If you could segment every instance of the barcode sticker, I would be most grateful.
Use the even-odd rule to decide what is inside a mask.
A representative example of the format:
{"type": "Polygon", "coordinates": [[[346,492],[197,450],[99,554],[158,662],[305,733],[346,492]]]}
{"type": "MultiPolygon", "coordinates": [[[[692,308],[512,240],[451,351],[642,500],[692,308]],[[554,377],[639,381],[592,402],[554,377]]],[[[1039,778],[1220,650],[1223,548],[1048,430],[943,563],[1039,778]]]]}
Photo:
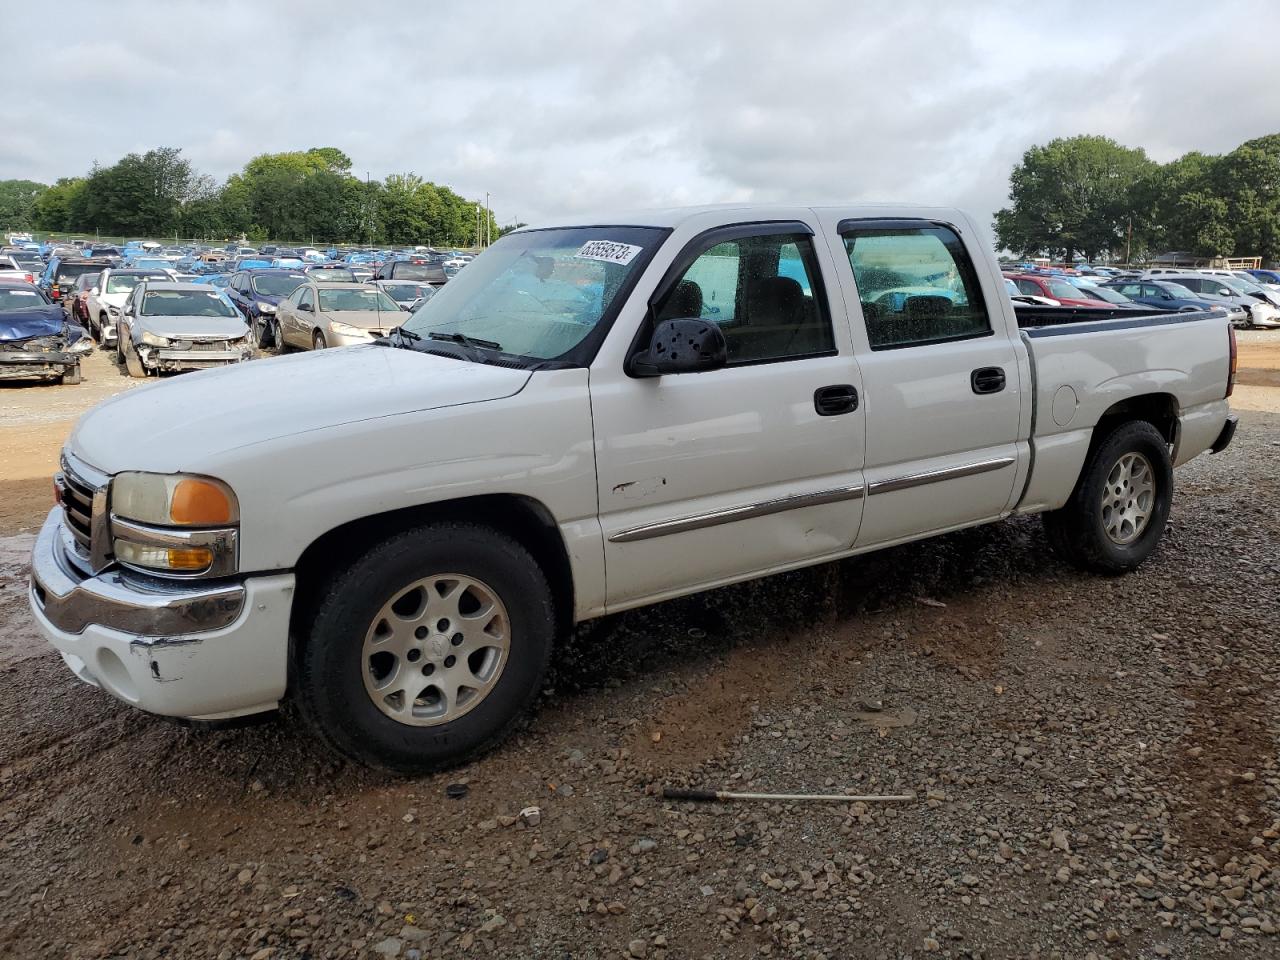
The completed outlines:
{"type": "Polygon", "coordinates": [[[585,243],[575,255],[575,258],[601,261],[623,265],[629,264],[641,251],[641,247],[627,244],[603,240],[595,240],[585,243]]]}

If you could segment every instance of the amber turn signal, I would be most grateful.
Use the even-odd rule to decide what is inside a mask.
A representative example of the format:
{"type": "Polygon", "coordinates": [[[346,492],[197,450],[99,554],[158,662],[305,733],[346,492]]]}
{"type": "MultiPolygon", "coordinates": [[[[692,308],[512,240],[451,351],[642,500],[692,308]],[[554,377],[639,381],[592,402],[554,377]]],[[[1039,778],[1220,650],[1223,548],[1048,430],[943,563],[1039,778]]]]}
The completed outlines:
{"type": "Polygon", "coordinates": [[[170,508],[170,519],[176,524],[199,526],[226,524],[232,520],[232,506],[227,495],[221,487],[210,482],[198,479],[186,478],[178,482],[173,490],[170,508]]]}

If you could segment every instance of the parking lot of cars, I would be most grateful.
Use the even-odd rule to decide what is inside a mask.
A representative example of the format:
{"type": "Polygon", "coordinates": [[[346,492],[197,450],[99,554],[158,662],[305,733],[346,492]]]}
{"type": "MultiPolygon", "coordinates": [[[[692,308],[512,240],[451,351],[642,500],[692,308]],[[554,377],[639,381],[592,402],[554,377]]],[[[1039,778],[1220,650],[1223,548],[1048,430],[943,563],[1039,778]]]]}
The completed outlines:
{"type": "Polygon", "coordinates": [[[9,323],[0,329],[0,378],[21,378],[42,383],[76,383],[72,361],[95,344],[113,355],[123,371],[137,378],[241,362],[282,348],[314,349],[366,341],[395,327],[472,259],[470,254],[426,248],[393,250],[289,248],[266,244],[261,249],[234,243],[219,247],[196,244],[166,247],[155,241],[130,241],[119,247],[82,241],[38,243],[24,235],[13,235],[0,252],[0,312],[9,323]],[[292,297],[304,285],[307,296],[292,297]],[[63,353],[78,341],[74,355],[63,353]],[[61,312],[66,323],[54,323],[61,312]]]}

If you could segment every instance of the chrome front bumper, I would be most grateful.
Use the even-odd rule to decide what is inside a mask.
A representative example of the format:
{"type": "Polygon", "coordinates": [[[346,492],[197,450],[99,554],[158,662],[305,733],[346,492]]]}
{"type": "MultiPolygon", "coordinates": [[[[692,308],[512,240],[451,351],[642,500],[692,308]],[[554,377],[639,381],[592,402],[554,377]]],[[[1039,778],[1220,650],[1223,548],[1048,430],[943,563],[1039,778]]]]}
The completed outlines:
{"type": "Polygon", "coordinates": [[[152,713],[201,719],[227,718],[273,709],[284,695],[287,683],[288,632],[295,576],[285,573],[214,583],[172,582],[114,569],[87,577],[67,559],[62,533],[62,510],[55,507],[43,525],[33,550],[30,601],[37,627],[81,680],[102,688],[122,700],[152,713]]]}

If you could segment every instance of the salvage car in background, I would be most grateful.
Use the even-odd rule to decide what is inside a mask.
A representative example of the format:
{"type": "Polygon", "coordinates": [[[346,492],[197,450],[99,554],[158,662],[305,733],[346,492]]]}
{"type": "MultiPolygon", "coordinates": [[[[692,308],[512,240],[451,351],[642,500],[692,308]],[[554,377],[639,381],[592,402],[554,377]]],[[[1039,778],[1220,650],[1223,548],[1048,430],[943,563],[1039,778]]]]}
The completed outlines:
{"type": "Polygon", "coordinates": [[[101,346],[108,347],[114,345],[117,338],[116,329],[124,304],[132,290],[141,282],[148,279],[164,281],[171,279],[167,272],[159,270],[115,269],[109,268],[103,270],[98,277],[98,282],[90,289],[86,304],[88,319],[87,328],[101,346]]]}
{"type": "Polygon", "coordinates": [[[79,325],[69,321],[62,307],[51,302],[43,292],[33,285],[24,282],[0,281],[0,380],[43,380],[75,385],[81,381],[80,360],[92,351],[92,343],[79,325]]]}
{"type": "Polygon", "coordinates": [[[328,347],[367,343],[400,325],[406,314],[386,293],[371,285],[355,285],[343,282],[308,282],[299,287],[278,305],[271,334],[265,338],[265,345],[319,350],[328,347]]]}
{"type": "Polygon", "coordinates": [[[1221,301],[1205,299],[1181,284],[1171,281],[1151,279],[1114,281],[1105,285],[1106,289],[1118,292],[1139,304],[1167,311],[1194,311],[1218,309],[1227,311],[1229,319],[1233,322],[1244,323],[1245,317],[1243,309],[1229,306],[1221,301]]]}
{"type": "Polygon", "coordinates": [[[251,330],[255,343],[260,344],[267,328],[267,319],[274,316],[279,303],[307,279],[307,275],[297,270],[255,269],[242,271],[233,274],[225,289],[226,295],[244,317],[251,330]]]}
{"type": "Polygon", "coordinates": [[[410,310],[419,303],[428,299],[436,293],[436,287],[426,282],[399,280],[375,280],[372,284],[382,290],[403,309],[410,310]]]}
{"type": "Polygon", "coordinates": [[[248,328],[240,314],[223,295],[206,285],[145,280],[135,287],[124,304],[117,341],[117,357],[132,378],[153,374],[210,368],[251,359],[253,354],[248,328]]]}

